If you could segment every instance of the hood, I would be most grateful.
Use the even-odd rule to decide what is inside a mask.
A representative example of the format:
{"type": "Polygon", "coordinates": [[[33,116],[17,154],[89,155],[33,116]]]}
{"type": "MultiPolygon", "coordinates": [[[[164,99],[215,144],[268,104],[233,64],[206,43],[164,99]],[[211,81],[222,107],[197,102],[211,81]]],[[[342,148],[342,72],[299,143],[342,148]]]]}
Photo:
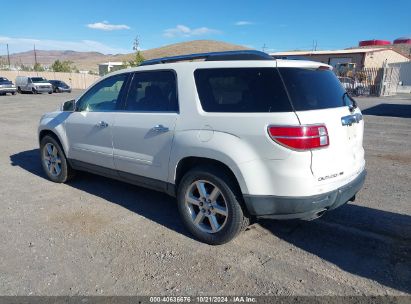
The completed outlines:
{"type": "Polygon", "coordinates": [[[41,86],[42,85],[51,86],[51,83],[47,82],[33,82],[33,85],[41,86]]]}

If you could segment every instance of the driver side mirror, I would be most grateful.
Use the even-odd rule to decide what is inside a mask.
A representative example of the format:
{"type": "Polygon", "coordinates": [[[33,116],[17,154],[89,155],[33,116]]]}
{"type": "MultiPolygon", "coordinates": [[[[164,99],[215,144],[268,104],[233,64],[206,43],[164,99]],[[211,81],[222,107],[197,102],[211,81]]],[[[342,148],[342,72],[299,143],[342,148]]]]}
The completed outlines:
{"type": "Polygon", "coordinates": [[[64,102],[62,107],[62,111],[74,112],[75,110],[75,100],[70,100],[65,102],[64,102]]]}

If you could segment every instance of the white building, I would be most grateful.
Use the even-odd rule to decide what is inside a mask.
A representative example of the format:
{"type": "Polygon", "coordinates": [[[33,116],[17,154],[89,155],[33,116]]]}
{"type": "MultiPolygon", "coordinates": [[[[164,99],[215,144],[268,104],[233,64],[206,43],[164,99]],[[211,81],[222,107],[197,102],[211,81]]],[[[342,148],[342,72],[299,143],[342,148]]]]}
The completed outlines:
{"type": "Polygon", "coordinates": [[[116,71],[125,68],[123,62],[109,62],[105,63],[102,63],[98,65],[99,67],[99,75],[102,76],[113,71],[116,71]]]}

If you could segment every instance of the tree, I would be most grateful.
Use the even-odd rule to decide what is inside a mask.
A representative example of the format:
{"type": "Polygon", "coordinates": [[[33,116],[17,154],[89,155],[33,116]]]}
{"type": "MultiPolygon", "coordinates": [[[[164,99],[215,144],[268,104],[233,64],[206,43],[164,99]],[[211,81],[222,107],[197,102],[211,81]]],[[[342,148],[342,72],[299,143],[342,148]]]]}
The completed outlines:
{"type": "Polygon", "coordinates": [[[40,72],[44,71],[44,67],[40,64],[39,63],[35,63],[34,67],[33,65],[33,70],[39,72],[40,72]]]}
{"type": "Polygon", "coordinates": [[[55,60],[51,67],[54,72],[71,72],[73,68],[71,66],[73,62],[71,61],[65,61],[55,60]]]}
{"type": "Polygon", "coordinates": [[[0,56],[0,68],[3,69],[7,69],[8,67],[7,62],[4,58],[0,56]]]}
{"type": "Polygon", "coordinates": [[[145,60],[140,50],[140,40],[138,36],[134,39],[133,46],[133,50],[135,51],[134,58],[133,60],[128,61],[128,65],[132,67],[138,66],[145,60]]]}

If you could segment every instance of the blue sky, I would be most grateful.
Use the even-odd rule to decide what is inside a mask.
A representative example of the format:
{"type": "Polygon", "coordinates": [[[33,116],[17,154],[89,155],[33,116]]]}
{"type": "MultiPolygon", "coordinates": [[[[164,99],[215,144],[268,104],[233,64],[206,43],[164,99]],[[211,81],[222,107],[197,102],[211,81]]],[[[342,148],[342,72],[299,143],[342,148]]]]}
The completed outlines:
{"type": "Polygon", "coordinates": [[[231,1],[184,1],[172,0],[134,1],[120,0],[90,1],[82,0],[54,1],[42,0],[33,6],[33,1],[2,1],[1,10],[8,14],[0,14],[0,54],[6,54],[5,44],[9,43],[10,53],[31,50],[35,42],[37,49],[67,49],[81,51],[98,51],[104,53],[119,53],[132,52],[132,41],[137,34],[140,38],[142,50],[184,41],[199,39],[211,39],[249,46],[261,50],[264,44],[267,51],[280,51],[298,49],[312,49],[313,41],[317,41],[317,49],[329,49],[344,48],[357,45],[359,40],[372,39],[382,39],[393,40],[401,36],[411,36],[411,1],[363,1],[359,0],[333,1],[245,1],[241,0],[231,1]]]}

